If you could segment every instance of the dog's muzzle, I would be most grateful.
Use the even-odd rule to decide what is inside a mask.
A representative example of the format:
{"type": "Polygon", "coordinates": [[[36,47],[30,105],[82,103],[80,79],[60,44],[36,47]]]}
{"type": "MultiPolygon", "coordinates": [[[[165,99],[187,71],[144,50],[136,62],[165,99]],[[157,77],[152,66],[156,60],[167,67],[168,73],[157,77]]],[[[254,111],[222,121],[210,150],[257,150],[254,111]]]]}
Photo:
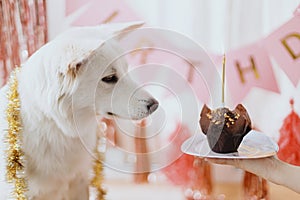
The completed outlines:
{"type": "Polygon", "coordinates": [[[149,115],[150,114],[154,112],[158,107],[159,106],[159,102],[158,101],[154,99],[151,99],[149,100],[148,101],[147,107],[148,111],[149,115]]]}

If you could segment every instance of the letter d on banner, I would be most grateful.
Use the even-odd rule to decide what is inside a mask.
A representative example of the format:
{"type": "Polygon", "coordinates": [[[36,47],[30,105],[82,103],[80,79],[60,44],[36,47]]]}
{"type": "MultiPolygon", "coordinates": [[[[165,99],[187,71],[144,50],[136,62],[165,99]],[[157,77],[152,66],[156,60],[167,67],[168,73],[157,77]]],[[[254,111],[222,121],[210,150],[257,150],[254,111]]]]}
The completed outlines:
{"type": "Polygon", "coordinates": [[[300,78],[300,15],[296,15],[289,21],[285,24],[279,28],[268,37],[265,39],[265,43],[267,51],[273,57],[288,76],[294,85],[296,86],[300,78]]]}
{"type": "Polygon", "coordinates": [[[295,44],[298,43],[296,42],[300,43],[300,33],[293,33],[286,36],[286,37],[281,40],[281,41],[283,45],[294,60],[300,58],[300,47],[298,50],[297,47],[295,44]],[[296,46],[294,50],[292,45],[296,46]],[[298,53],[295,52],[298,51],[298,53]]]}

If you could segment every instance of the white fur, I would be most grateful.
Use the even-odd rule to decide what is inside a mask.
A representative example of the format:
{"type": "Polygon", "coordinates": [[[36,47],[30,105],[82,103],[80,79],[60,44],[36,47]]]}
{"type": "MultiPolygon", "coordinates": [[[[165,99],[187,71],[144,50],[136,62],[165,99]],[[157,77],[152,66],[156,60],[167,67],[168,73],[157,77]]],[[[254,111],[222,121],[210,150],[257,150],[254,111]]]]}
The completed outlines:
{"type": "MultiPolygon", "coordinates": [[[[142,24],[134,23],[131,24],[107,25],[95,27],[89,27],[75,28],[61,35],[38,50],[22,67],[18,75],[21,110],[23,142],[22,147],[26,156],[26,175],[29,185],[28,198],[34,200],[85,200],[89,199],[88,186],[92,163],[92,157],[89,152],[95,148],[96,142],[97,122],[95,118],[95,114],[107,116],[108,111],[118,117],[133,119],[142,119],[151,113],[147,107],[153,98],[143,90],[137,90],[138,86],[126,75],[127,65],[124,59],[120,59],[110,64],[113,59],[121,53],[116,41],[112,40],[105,41],[111,34],[136,28],[142,24]],[[119,80],[116,84],[103,83],[102,78],[114,73],[118,76],[119,80]],[[76,70],[77,63],[81,64],[76,70]]],[[[7,124],[5,113],[7,102],[6,94],[9,87],[5,86],[0,91],[0,126],[1,130],[0,139],[0,200],[10,199],[11,186],[5,182],[5,152],[7,145],[3,142],[6,134],[7,124]]]]}

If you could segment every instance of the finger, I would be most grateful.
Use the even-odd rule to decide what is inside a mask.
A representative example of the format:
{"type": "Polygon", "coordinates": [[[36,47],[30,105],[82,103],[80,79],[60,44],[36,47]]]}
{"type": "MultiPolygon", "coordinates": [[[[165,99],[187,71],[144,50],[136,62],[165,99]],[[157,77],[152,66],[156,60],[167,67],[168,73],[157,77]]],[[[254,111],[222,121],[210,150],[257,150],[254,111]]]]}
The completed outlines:
{"type": "Polygon", "coordinates": [[[230,165],[237,166],[235,167],[239,166],[239,162],[238,159],[227,159],[211,158],[206,158],[207,161],[213,163],[217,164],[230,165]]]}
{"type": "Polygon", "coordinates": [[[205,158],[205,162],[206,161],[216,164],[226,164],[227,162],[227,160],[225,159],[209,158],[205,158]]]}
{"type": "Polygon", "coordinates": [[[278,160],[274,157],[269,157],[269,158],[249,159],[244,159],[246,160],[240,159],[207,159],[208,161],[213,163],[226,165],[230,165],[258,175],[262,177],[268,178],[273,170],[276,170],[276,168],[278,164],[278,160]]]}

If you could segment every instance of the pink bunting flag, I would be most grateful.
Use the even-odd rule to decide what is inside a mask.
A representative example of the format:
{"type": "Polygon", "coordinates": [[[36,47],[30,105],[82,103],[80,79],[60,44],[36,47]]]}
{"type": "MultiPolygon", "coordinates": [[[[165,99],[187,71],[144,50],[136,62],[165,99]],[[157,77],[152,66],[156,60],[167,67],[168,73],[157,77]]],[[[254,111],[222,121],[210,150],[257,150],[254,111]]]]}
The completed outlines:
{"type": "MultiPolygon", "coordinates": [[[[202,75],[200,70],[197,70],[199,63],[195,62],[190,64],[189,61],[175,54],[157,49],[148,50],[140,51],[133,52],[132,54],[128,55],[128,59],[131,66],[130,71],[132,78],[141,84],[147,84],[147,82],[151,82],[163,86],[167,90],[169,90],[177,94],[179,94],[190,89],[194,94],[200,101],[208,103],[209,99],[209,92],[204,79],[202,75]],[[146,54],[148,56],[144,58],[146,54]]],[[[166,95],[170,94],[167,91],[165,94],[166,95]]]]}
{"type": "Polygon", "coordinates": [[[300,16],[300,3],[299,5],[294,12],[294,15],[296,15],[300,16]]]}
{"type": "Polygon", "coordinates": [[[81,7],[92,1],[93,0],[67,0],[65,1],[66,13],[65,12],[66,16],[70,15],[72,13],[77,10],[81,7]]]}
{"type": "MultiPolygon", "coordinates": [[[[114,22],[119,22],[136,21],[141,19],[129,8],[129,6],[124,1],[120,0],[112,0],[108,2],[107,0],[94,0],[90,1],[83,1],[90,4],[89,5],[86,11],[75,20],[72,24],[73,25],[78,25],[76,26],[85,25],[98,25],[103,23],[114,22]]],[[[77,9],[79,5],[80,6],[84,5],[82,1],[77,0],[77,5],[76,3],[77,9]]],[[[67,11],[74,9],[74,6],[67,6],[68,10],[67,11]]],[[[74,2],[72,1],[67,1],[68,4],[72,4],[74,2]]]]}
{"type": "Polygon", "coordinates": [[[270,36],[265,39],[265,45],[269,54],[272,55],[281,67],[286,73],[294,85],[298,85],[297,84],[300,78],[300,15],[297,15],[289,21],[274,32],[270,36]]]}
{"type": "Polygon", "coordinates": [[[226,56],[227,56],[226,71],[226,79],[232,99],[234,105],[241,102],[243,99],[253,87],[258,87],[266,89],[275,92],[279,92],[276,80],[273,71],[272,66],[267,53],[261,45],[260,43],[255,43],[255,44],[247,46],[238,50],[229,52],[226,56]]]}
{"type": "Polygon", "coordinates": [[[211,97],[212,98],[210,89],[207,84],[206,78],[210,78],[208,77],[204,77],[204,76],[201,72],[201,68],[206,67],[199,63],[195,62],[190,65],[188,76],[188,80],[190,84],[198,99],[202,102],[207,104],[211,101],[211,97]]]}

